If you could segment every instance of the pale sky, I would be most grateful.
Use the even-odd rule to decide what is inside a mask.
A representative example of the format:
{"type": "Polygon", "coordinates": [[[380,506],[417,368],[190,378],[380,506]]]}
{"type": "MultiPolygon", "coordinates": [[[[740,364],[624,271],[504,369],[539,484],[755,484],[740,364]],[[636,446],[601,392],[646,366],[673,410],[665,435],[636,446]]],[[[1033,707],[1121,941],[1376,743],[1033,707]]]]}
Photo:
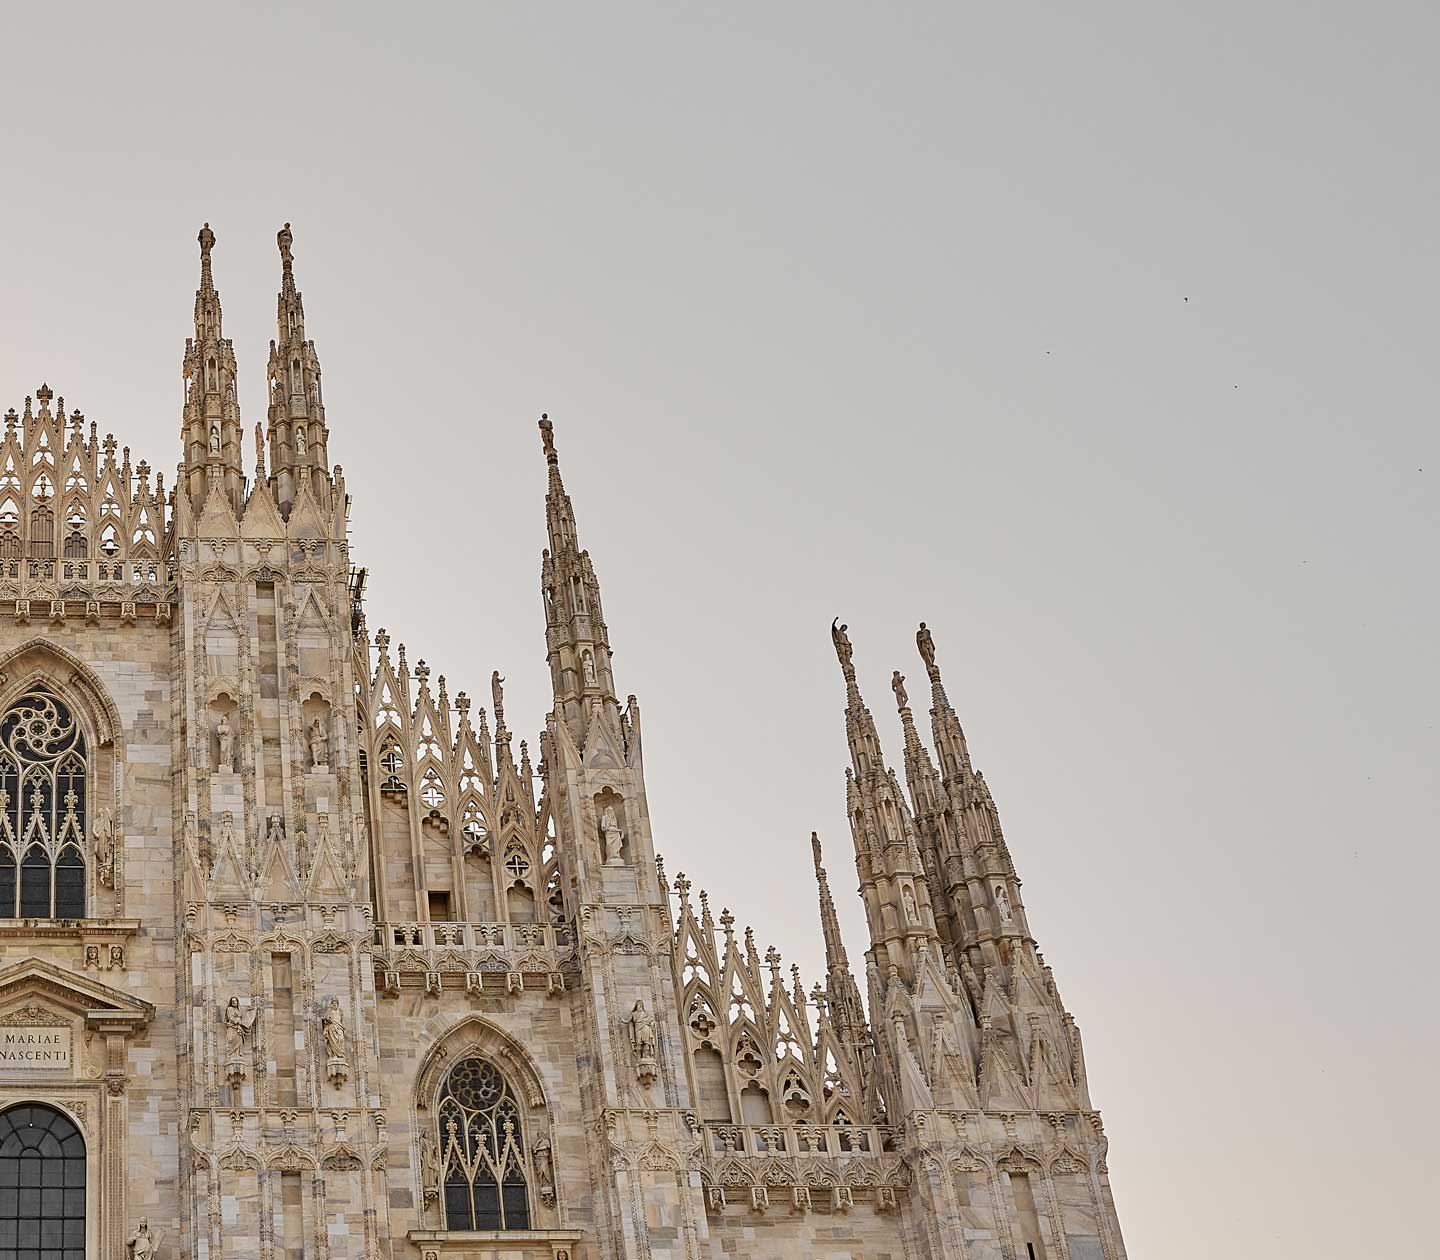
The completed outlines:
{"type": "Polygon", "coordinates": [[[200,222],[208,219],[247,424],[264,418],[264,351],[274,331],[277,227],[293,222],[297,274],[324,371],[331,451],[352,491],[354,558],[370,568],[368,619],[484,703],[491,669],[505,673],[511,726],[536,736],[549,698],[538,582],[545,473],[534,422],[546,410],[605,597],[620,688],[641,697],[655,841],[667,860],[817,979],[821,955],[807,835],[819,829],[856,961],[866,943],[843,804],[843,690],[827,627],[848,620],[862,684],[897,769],[902,752],[888,680],[898,666],[928,704],[912,633],[926,619],[977,761],[995,790],[1037,938],[1085,1035],[1092,1094],[1106,1121],[1119,1217],[1135,1260],[1417,1256],[1434,1247],[1437,997],[1430,935],[1437,864],[1436,319],[1440,19],[1434,4],[1148,3],[1083,5],[674,5],[5,6],[0,411],[45,382],[173,480],[200,222]]]}

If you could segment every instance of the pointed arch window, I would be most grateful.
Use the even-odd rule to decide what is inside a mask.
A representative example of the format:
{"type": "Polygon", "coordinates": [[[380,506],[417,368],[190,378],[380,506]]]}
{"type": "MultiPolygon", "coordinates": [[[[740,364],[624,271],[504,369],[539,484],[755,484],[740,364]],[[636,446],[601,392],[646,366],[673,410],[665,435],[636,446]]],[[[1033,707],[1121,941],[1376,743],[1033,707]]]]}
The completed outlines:
{"type": "Polygon", "coordinates": [[[450,1072],[440,1093],[438,1117],[446,1228],[450,1230],[528,1230],[531,1224],[529,1164],[519,1102],[507,1079],[491,1064],[482,1058],[467,1058],[458,1063],[450,1072]]]}
{"type": "Polygon", "coordinates": [[[85,827],[87,799],[87,762],[84,735],[68,707],[48,691],[38,687],[17,699],[0,719],[0,918],[78,919],[86,916],[87,880],[85,827]]]}

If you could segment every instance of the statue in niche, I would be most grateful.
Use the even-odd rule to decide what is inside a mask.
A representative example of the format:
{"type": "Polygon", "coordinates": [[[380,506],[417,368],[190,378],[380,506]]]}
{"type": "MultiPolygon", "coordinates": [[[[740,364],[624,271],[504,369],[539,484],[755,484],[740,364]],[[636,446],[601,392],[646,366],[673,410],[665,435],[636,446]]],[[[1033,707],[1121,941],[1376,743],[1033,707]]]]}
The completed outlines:
{"type": "Polygon", "coordinates": [[[256,1010],[242,1010],[238,997],[231,996],[224,1012],[224,1023],[226,1038],[226,1074],[233,1086],[246,1078],[244,1058],[247,1045],[256,1020],[256,1010]]]}
{"type": "Polygon", "coordinates": [[[218,743],[218,757],[217,770],[234,771],[234,734],[226,714],[221,712],[215,724],[215,731],[218,743]]]}
{"type": "Polygon", "coordinates": [[[917,645],[927,670],[933,670],[935,663],[935,650],[932,637],[925,623],[921,621],[916,637],[917,645]]]}
{"type": "Polygon", "coordinates": [[[322,1016],[321,1029],[327,1056],[327,1075],[332,1083],[338,1086],[344,1083],[349,1069],[343,1011],[337,997],[332,997],[322,1016]]]}
{"type": "Polygon", "coordinates": [[[595,686],[597,682],[596,670],[592,653],[588,651],[582,652],[582,669],[586,686],[595,686]]]}
{"type": "Polygon", "coordinates": [[[221,453],[221,439],[220,428],[218,424],[212,423],[209,434],[209,444],[208,448],[210,456],[219,456],[221,453]]]}
{"type": "Polygon", "coordinates": [[[319,770],[326,768],[328,764],[328,742],[329,732],[323,719],[317,716],[310,725],[308,734],[310,751],[313,768],[319,770]]]}
{"type": "Polygon", "coordinates": [[[1011,922],[1013,918],[1013,911],[1008,892],[1004,885],[997,883],[994,887],[995,902],[1002,922],[1011,922]]]}
{"type": "Polygon", "coordinates": [[[903,709],[908,708],[908,695],[905,685],[905,677],[896,669],[892,675],[891,685],[895,695],[898,708],[903,709]]]}
{"type": "Polygon", "coordinates": [[[907,923],[914,924],[919,923],[919,917],[916,899],[913,889],[907,885],[903,889],[902,898],[905,916],[907,923]]]}
{"type": "Polygon", "coordinates": [[[297,424],[295,428],[295,440],[296,454],[297,458],[304,458],[306,450],[305,428],[303,424],[297,424]]]}
{"type": "Polygon", "coordinates": [[[657,1024],[654,1016],[648,1009],[642,997],[635,1002],[628,1020],[630,1040],[635,1059],[636,1075],[642,1087],[653,1084],[658,1074],[657,1051],[657,1024]]]}
{"type": "Polygon", "coordinates": [[[551,1144],[547,1137],[541,1137],[534,1145],[532,1152],[538,1192],[542,1201],[546,1206],[553,1206],[555,1199],[555,1187],[551,1144]]]}
{"type": "Polygon", "coordinates": [[[624,839],[613,804],[607,803],[603,809],[600,824],[603,860],[606,866],[621,866],[625,864],[622,852],[624,839]]]}
{"type": "Polygon", "coordinates": [[[128,1260],[154,1260],[158,1253],[158,1242],[150,1232],[147,1217],[142,1216],[135,1231],[126,1242],[128,1260]]]}
{"type": "Polygon", "coordinates": [[[96,860],[97,880],[103,887],[114,887],[114,869],[115,849],[112,824],[108,813],[101,812],[95,830],[93,846],[96,860]]]}

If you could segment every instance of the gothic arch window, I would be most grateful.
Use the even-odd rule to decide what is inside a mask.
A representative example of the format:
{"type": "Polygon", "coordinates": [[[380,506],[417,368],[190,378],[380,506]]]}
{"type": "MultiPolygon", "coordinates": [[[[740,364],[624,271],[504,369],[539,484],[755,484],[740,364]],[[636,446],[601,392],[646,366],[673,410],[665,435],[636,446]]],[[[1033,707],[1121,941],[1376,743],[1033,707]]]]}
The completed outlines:
{"type": "Polygon", "coordinates": [[[521,1104],[508,1081],[493,1065],[483,1058],[471,1057],[460,1061],[449,1073],[440,1092],[438,1112],[440,1163],[442,1171],[445,1225],[448,1230],[527,1230],[531,1224],[529,1163],[521,1116],[521,1104]]]}
{"type": "Polygon", "coordinates": [[[86,1153],[84,1140],[74,1124],[58,1110],[39,1104],[24,1104],[0,1113],[0,1260],[85,1260],[86,1153]]]}
{"type": "Polygon", "coordinates": [[[0,718],[0,918],[84,919],[86,912],[86,848],[85,837],[87,765],[84,735],[68,707],[49,691],[36,687],[20,696],[0,718]]]}

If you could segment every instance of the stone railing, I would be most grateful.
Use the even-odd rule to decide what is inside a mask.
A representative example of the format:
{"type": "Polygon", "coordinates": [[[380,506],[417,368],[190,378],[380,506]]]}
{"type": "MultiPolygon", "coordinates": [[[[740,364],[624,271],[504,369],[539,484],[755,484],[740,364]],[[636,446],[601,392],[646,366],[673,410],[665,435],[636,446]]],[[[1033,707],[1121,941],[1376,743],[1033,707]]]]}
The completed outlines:
{"type": "Polygon", "coordinates": [[[153,559],[117,560],[90,558],[0,558],[0,614],[12,612],[17,621],[97,620],[104,612],[118,612],[123,620],[138,620],[141,616],[168,622],[172,597],[170,568],[166,561],[153,559]]]}
{"type": "Polygon", "coordinates": [[[833,1157],[849,1155],[877,1155],[895,1151],[896,1131],[885,1126],[816,1125],[734,1125],[708,1124],[704,1126],[706,1150],[713,1156],[738,1155],[767,1155],[833,1157]]]}
{"type": "Polygon", "coordinates": [[[403,988],[423,988],[427,995],[437,996],[447,991],[477,994],[488,989],[514,993],[528,988],[560,993],[567,987],[567,977],[577,974],[573,927],[569,924],[426,922],[383,922],[375,925],[375,968],[380,992],[394,996],[403,988]]]}

